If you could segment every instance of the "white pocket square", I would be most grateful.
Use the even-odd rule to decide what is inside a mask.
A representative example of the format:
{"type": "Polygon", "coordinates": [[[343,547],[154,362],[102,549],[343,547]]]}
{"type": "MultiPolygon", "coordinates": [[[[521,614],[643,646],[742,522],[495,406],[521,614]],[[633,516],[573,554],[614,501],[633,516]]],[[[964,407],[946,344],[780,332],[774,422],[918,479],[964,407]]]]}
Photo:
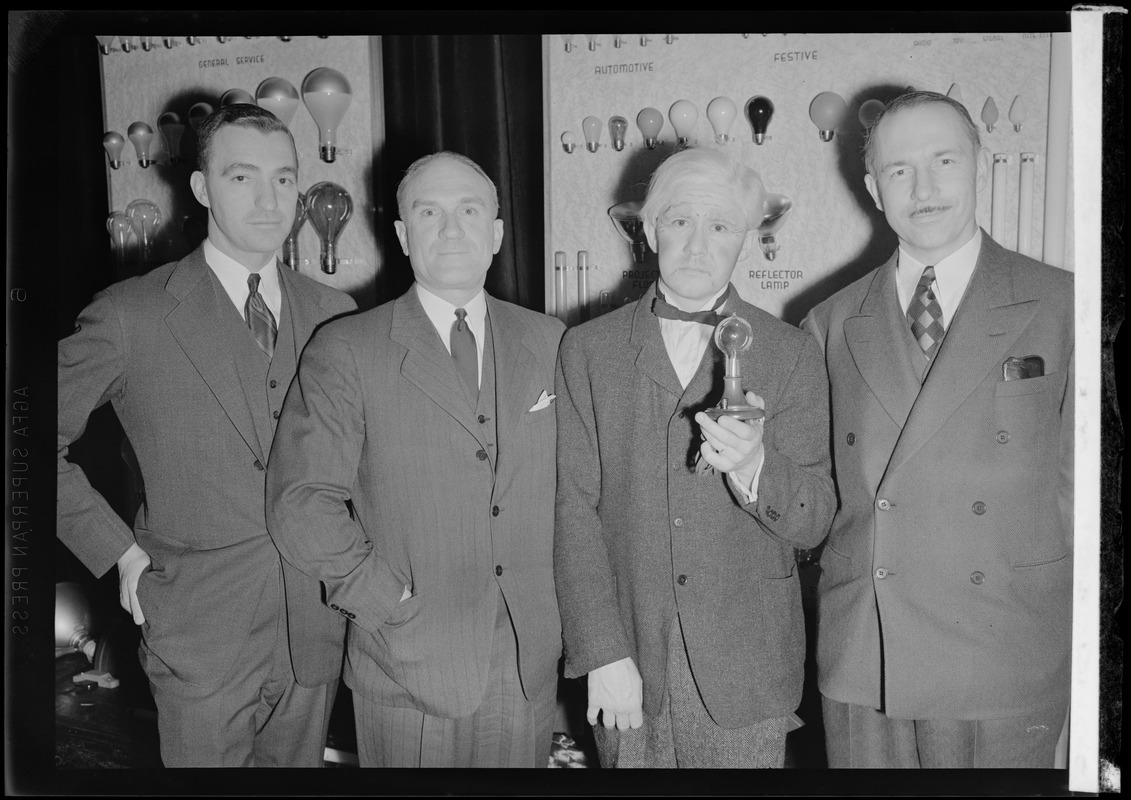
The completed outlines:
{"type": "Polygon", "coordinates": [[[536,403],[530,408],[528,413],[538,411],[549,406],[556,397],[556,395],[550,394],[543,390],[536,403]]]}

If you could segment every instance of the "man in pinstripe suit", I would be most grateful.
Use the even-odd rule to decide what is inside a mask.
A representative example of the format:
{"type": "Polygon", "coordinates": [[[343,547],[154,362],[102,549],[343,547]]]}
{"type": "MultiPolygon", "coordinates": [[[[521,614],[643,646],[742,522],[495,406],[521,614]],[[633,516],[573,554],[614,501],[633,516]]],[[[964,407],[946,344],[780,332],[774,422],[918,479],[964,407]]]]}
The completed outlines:
{"type": "Polygon", "coordinates": [[[361,766],[535,767],[548,765],[561,643],[552,572],[556,424],[552,397],[556,351],[563,327],[560,321],[490,297],[483,291],[484,277],[504,235],[495,186],[478,165],[461,155],[442,151],[411,164],[398,189],[397,235],[417,281],[401,298],[324,330],[308,346],[284,409],[268,475],[269,529],[286,561],[326,584],[328,606],[350,620],[345,681],[353,689],[361,766]]]}

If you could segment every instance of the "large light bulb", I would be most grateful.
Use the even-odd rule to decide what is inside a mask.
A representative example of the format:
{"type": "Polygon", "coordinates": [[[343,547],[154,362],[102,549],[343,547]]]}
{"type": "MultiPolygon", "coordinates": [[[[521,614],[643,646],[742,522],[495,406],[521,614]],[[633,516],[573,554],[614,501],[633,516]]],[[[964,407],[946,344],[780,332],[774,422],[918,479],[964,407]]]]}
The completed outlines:
{"type": "Polygon", "coordinates": [[[174,165],[181,161],[180,143],[186,126],[180,115],[175,112],[168,111],[161,114],[158,119],[158,128],[165,143],[166,150],[169,156],[169,164],[174,165]]]}
{"type": "Polygon", "coordinates": [[[283,245],[283,260],[286,265],[293,270],[297,270],[299,266],[298,235],[308,216],[305,195],[300,191],[297,198],[295,218],[290,232],[283,245]]]}
{"type": "Polygon", "coordinates": [[[125,215],[130,221],[140,243],[142,264],[146,266],[150,263],[153,240],[162,218],[160,208],[151,201],[143,199],[136,199],[126,206],[125,215]]]}
{"type": "Polygon", "coordinates": [[[270,77],[261,82],[257,88],[255,100],[260,107],[270,111],[283,122],[283,124],[289,127],[301,103],[301,99],[297,90],[289,81],[279,77],[270,77]]]}
{"type": "Polygon", "coordinates": [[[103,146],[107,154],[111,168],[118,169],[121,165],[121,158],[125,143],[125,138],[119,133],[111,131],[105,133],[103,139],[103,146]]]}
{"type": "Polygon", "coordinates": [[[314,119],[319,129],[320,141],[320,155],[323,161],[331,164],[335,159],[337,129],[352,101],[352,91],[349,83],[342,73],[327,67],[320,67],[309,73],[304,80],[302,86],[302,93],[306,106],[314,119]]]}
{"type": "Polygon", "coordinates": [[[582,127],[583,133],[586,143],[587,150],[592,153],[597,152],[601,133],[603,126],[602,122],[597,116],[588,116],[583,120],[582,127]]]}
{"type": "Polygon", "coordinates": [[[575,150],[577,146],[577,136],[571,131],[566,130],[561,136],[561,143],[564,151],[569,154],[572,154],[575,150]]]}
{"type": "Polygon", "coordinates": [[[620,115],[611,117],[608,124],[612,145],[616,151],[623,151],[625,144],[625,139],[628,127],[628,121],[620,115]]]}
{"type": "Polygon", "coordinates": [[[627,201],[613,206],[607,211],[618,234],[631,245],[632,258],[635,263],[644,263],[647,247],[647,241],[640,212],[643,204],[641,201],[627,201]]]}
{"type": "Polygon", "coordinates": [[[1027,118],[1027,110],[1023,98],[1019,95],[1014,99],[1009,112],[1009,119],[1013,124],[1015,132],[1020,132],[1027,118]]]}
{"type": "Polygon", "coordinates": [[[644,139],[645,146],[649,149],[654,149],[658,142],[658,138],[663,125],[664,117],[660,111],[652,107],[648,107],[641,110],[637,116],[636,123],[644,139]]]}
{"type": "Polygon", "coordinates": [[[353,209],[352,198],[344,188],[332,182],[323,182],[310,187],[306,194],[306,203],[308,218],[318,234],[321,244],[321,266],[323,271],[329,274],[335,274],[338,260],[336,252],[338,238],[351,217],[353,209]]]}
{"type": "Polygon", "coordinates": [[[111,241],[119,276],[124,275],[129,241],[130,237],[133,233],[133,225],[129,218],[123,213],[119,211],[113,211],[107,216],[106,225],[111,241]]]}
{"type": "Polygon", "coordinates": [[[848,108],[845,101],[840,95],[833,92],[822,92],[815,97],[811,103],[809,111],[811,121],[818,129],[821,140],[827,142],[832,140],[836,130],[842,123],[848,112],[848,108]]]}
{"type": "Polygon", "coordinates": [[[687,145],[690,141],[699,117],[699,110],[691,101],[681,99],[672,104],[669,110],[669,119],[675,131],[680,145],[687,145]]]}
{"type": "Polygon", "coordinates": [[[885,105],[882,101],[875,99],[869,99],[862,104],[858,112],[858,118],[862,126],[866,129],[871,127],[875,120],[884,109],[885,105]]]}
{"type": "Polygon", "coordinates": [[[992,132],[995,125],[999,118],[999,113],[993,96],[987,98],[981,112],[981,119],[986,126],[988,132],[992,132]]]}
{"type": "Polygon", "coordinates": [[[204,102],[197,102],[189,110],[188,115],[189,123],[193,130],[197,131],[200,125],[214,110],[211,104],[204,102]]]}
{"type": "Polygon", "coordinates": [[[60,582],[56,584],[55,609],[55,647],[66,652],[82,651],[92,663],[97,645],[92,636],[93,617],[90,604],[80,585],[73,582],[60,582]]]}
{"type": "Polygon", "coordinates": [[[153,137],[152,128],[146,123],[138,121],[131,124],[128,129],[128,137],[134,145],[139,165],[143,168],[147,168],[151,162],[150,155],[150,149],[153,137]]]}
{"type": "Polygon", "coordinates": [[[727,97],[715,97],[708,105],[706,113],[717,142],[721,144],[725,144],[732,140],[729,133],[737,117],[737,108],[735,103],[727,97]]]}
{"type": "Polygon", "coordinates": [[[220,99],[220,107],[222,108],[236,104],[256,104],[255,97],[245,90],[238,88],[232,88],[223,93],[220,99]]]}
{"type": "Polygon", "coordinates": [[[96,36],[102,55],[109,55],[113,41],[118,37],[114,36],[96,36]]]}
{"type": "Polygon", "coordinates": [[[774,105],[769,98],[762,96],[753,96],[746,102],[745,113],[752,129],[752,137],[754,142],[759,145],[763,144],[768,126],[774,114],[774,105]]]}
{"type": "Polygon", "coordinates": [[[773,193],[768,193],[765,198],[763,206],[763,219],[758,228],[759,244],[767,260],[774,260],[780,247],[776,239],[776,234],[782,227],[793,206],[792,200],[784,195],[773,193]]]}

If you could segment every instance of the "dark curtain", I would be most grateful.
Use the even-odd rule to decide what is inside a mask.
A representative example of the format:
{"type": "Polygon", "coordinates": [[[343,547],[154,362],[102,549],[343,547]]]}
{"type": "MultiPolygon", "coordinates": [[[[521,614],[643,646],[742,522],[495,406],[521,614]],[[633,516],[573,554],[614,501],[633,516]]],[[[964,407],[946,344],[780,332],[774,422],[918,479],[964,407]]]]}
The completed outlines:
{"type": "MultiPolygon", "coordinates": [[[[503,244],[487,277],[486,288],[493,296],[537,310],[543,310],[544,254],[541,37],[537,35],[392,35],[382,37],[386,144],[382,156],[383,185],[376,190],[387,212],[385,224],[390,228],[396,216],[395,191],[403,172],[417,157],[441,150],[457,151],[476,161],[497,184],[505,234],[503,244]]],[[[386,237],[385,270],[378,283],[378,303],[393,299],[412,283],[411,268],[391,233],[386,237]]]]}

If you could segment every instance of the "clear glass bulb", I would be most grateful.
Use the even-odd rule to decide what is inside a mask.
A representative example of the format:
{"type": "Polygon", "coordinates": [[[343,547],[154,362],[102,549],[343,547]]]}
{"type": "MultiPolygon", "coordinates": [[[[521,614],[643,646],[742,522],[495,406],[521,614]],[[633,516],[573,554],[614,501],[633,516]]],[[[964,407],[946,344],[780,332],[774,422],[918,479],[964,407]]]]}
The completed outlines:
{"type": "Polygon", "coordinates": [[[664,122],[664,117],[660,111],[652,107],[647,107],[640,111],[636,120],[637,125],[640,130],[647,148],[654,149],[658,142],[658,138],[664,122]]]}
{"type": "Polygon", "coordinates": [[[821,140],[827,142],[832,140],[836,130],[842,123],[848,112],[847,102],[838,94],[833,92],[823,92],[814,97],[809,109],[810,119],[818,129],[821,140]]]}
{"type": "Polygon", "coordinates": [[[123,213],[119,211],[113,211],[107,216],[106,225],[111,241],[119,276],[123,275],[125,270],[129,241],[134,232],[133,226],[129,218],[123,213]]]}
{"type": "Polygon", "coordinates": [[[726,97],[719,96],[711,100],[707,107],[707,117],[711,126],[717,143],[724,144],[731,140],[729,133],[737,117],[737,106],[733,101],[726,97]]]}
{"type": "Polygon", "coordinates": [[[235,104],[255,104],[255,97],[245,90],[238,88],[232,88],[223,93],[220,99],[220,107],[223,108],[235,104]]]}
{"type": "Polygon", "coordinates": [[[628,121],[620,115],[611,117],[608,124],[612,145],[616,151],[623,151],[625,144],[625,139],[628,128],[628,121]]]}
{"type": "Polygon", "coordinates": [[[1023,98],[1019,95],[1014,99],[1009,112],[1009,119],[1013,124],[1015,132],[1020,132],[1027,118],[1027,110],[1023,98]]]}
{"type": "Polygon", "coordinates": [[[763,206],[763,219],[758,228],[759,244],[767,260],[774,260],[781,245],[776,241],[776,234],[783,226],[793,207],[792,200],[785,195],[774,193],[768,193],[765,198],[763,206]]]}
{"type": "Polygon", "coordinates": [[[142,263],[146,266],[150,263],[152,247],[156,232],[162,220],[162,215],[159,207],[151,201],[143,199],[136,199],[126,206],[125,216],[130,220],[135,234],[138,238],[141,248],[142,263]]]}
{"type": "Polygon", "coordinates": [[[144,168],[148,167],[151,162],[150,155],[150,149],[153,137],[153,130],[148,124],[139,121],[131,124],[128,129],[127,135],[134,145],[139,165],[144,168]]]}
{"type": "Polygon", "coordinates": [[[595,116],[588,116],[583,120],[582,127],[583,133],[588,151],[594,153],[598,151],[600,137],[603,126],[602,120],[595,116]]]}
{"type": "Polygon", "coordinates": [[[305,195],[300,191],[297,198],[295,218],[290,232],[283,245],[283,260],[286,265],[293,270],[297,270],[299,265],[298,235],[306,220],[308,215],[305,195]]]}
{"type": "Polygon", "coordinates": [[[164,141],[170,164],[174,165],[179,163],[181,159],[180,145],[186,125],[180,115],[175,112],[168,111],[161,114],[158,119],[158,128],[164,141]]]}
{"type": "Polygon", "coordinates": [[[352,98],[352,90],[348,81],[342,73],[327,67],[320,67],[309,73],[304,80],[302,86],[302,95],[307,108],[318,126],[320,139],[320,158],[330,164],[335,160],[337,129],[350,105],[352,98]]]}
{"type": "Polygon", "coordinates": [[[270,77],[261,82],[257,88],[255,98],[257,104],[261,107],[270,111],[283,122],[283,124],[289,127],[301,103],[301,99],[297,89],[288,81],[279,77],[270,77]]]}
{"type": "Polygon", "coordinates": [[[644,203],[640,201],[626,201],[613,206],[608,210],[608,214],[618,234],[630,245],[634,263],[644,263],[647,247],[647,241],[640,212],[644,203]]]}
{"type": "Polygon", "coordinates": [[[328,274],[335,274],[337,267],[337,240],[352,215],[353,207],[352,198],[344,188],[332,182],[323,182],[310,187],[306,194],[306,205],[308,218],[318,234],[321,244],[321,269],[328,274]]]}
{"type": "Polygon", "coordinates": [[[745,108],[745,113],[752,130],[752,137],[754,142],[759,145],[763,144],[768,127],[774,113],[774,105],[769,98],[760,95],[751,97],[747,102],[745,108]]]}
{"type": "Polygon", "coordinates": [[[999,112],[993,97],[988,97],[981,111],[981,119],[986,126],[988,132],[992,132],[995,125],[999,118],[999,112]]]}
{"type": "Polygon", "coordinates": [[[684,145],[688,144],[695,129],[699,116],[698,108],[691,101],[681,99],[672,104],[669,110],[669,119],[678,139],[679,144],[684,145]]]}
{"type": "Polygon", "coordinates": [[[121,165],[121,158],[125,143],[125,138],[119,133],[111,131],[105,133],[103,139],[103,146],[107,154],[111,168],[118,169],[121,165]]]}
{"type": "Polygon", "coordinates": [[[885,104],[881,101],[877,99],[869,99],[862,104],[858,112],[858,118],[862,126],[866,129],[870,127],[878,116],[885,108],[885,104]]]}

